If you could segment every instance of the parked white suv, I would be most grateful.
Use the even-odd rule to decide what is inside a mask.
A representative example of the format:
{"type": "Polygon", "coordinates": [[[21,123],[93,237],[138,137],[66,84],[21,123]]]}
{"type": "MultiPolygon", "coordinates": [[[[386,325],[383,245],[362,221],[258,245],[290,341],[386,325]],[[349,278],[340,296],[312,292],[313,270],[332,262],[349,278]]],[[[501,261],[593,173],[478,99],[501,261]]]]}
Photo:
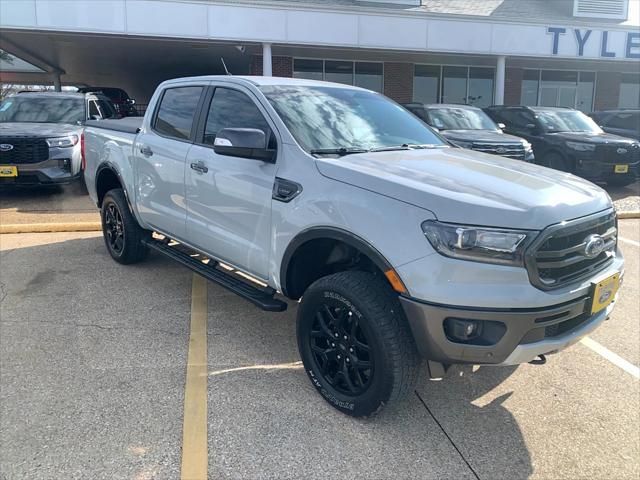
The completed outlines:
{"type": "Polygon", "coordinates": [[[607,193],[579,177],[515,160],[451,147],[444,139],[405,109],[381,95],[355,87],[320,82],[279,78],[212,76],[166,81],[157,88],[144,119],[90,122],[85,131],[86,181],[91,197],[101,209],[106,248],[116,261],[130,263],[142,260],[152,247],[241,295],[265,310],[280,311],[288,307],[275,293],[296,301],[298,346],[307,373],[316,389],[337,409],[354,416],[371,415],[410,392],[424,362],[431,377],[443,377],[447,366],[456,363],[506,365],[528,362],[544,363],[544,355],[566,348],[601,324],[611,311],[623,273],[623,259],[617,248],[616,216],[607,193]]]}

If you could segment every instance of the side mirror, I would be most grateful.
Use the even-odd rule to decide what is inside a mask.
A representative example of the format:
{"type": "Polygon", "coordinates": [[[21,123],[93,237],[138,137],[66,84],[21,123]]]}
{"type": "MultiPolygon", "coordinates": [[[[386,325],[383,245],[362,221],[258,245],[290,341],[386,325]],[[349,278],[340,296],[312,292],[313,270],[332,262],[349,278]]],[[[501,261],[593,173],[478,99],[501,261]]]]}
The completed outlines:
{"type": "Polygon", "coordinates": [[[499,129],[504,130],[506,127],[507,126],[503,123],[498,123],[497,125],[499,129]]]}
{"type": "Polygon", "coordinates": [[[275,161],[276,151],[267,148],[267,137],[263,131],[259,129],[247,128],[224,128],[218,132],[214,141],[214,150],[216,154],[259,160],[272,163],[275,161]]]}

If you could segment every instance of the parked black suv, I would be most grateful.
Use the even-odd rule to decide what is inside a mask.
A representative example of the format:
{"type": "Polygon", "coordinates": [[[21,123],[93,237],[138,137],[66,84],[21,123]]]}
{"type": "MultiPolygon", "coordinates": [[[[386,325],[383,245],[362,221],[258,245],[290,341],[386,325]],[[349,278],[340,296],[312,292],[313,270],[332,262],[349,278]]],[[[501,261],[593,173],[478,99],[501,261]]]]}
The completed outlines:
{"type": "Polygon", "coordinates": [[[575,174],[594,181],[604,181],[611,184],[624,185],[632,183],[637,179],[640,168],[640,145],[638,141],[604,132],[591,118],[579,111],[567,108],[550,107],[502,106],[492,106],[484,110],[494,121],[504,123],[506,132],[526,139],[532,144],[536,163],[575,174]]]}
{"type": "Polygon", "coordinates": [[[610,110],[594,112],[588,115],[606,132],[638,140],[640,140],[640,109],[621,109],[617,110],[610,110]]]}
{"type": "Polygon", "coordinates": [[[535,161],[531,145],[524,139],[504,133],[498,125],[479,108],[470,105],[448,104],[433,104],[411,103],[403,106],[409,110],[430,126],[438,130],[444,137],[457,146],[482,152],[530,162],[535,161]]]}

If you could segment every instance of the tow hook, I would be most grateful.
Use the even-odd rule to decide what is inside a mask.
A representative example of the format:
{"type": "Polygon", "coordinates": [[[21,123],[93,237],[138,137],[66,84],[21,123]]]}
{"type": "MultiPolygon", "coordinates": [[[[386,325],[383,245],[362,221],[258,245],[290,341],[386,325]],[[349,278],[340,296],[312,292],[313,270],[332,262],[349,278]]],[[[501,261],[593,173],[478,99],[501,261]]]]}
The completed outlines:
{"type": "Polygon", "coordinates": [[[546,357],[544,354],[540,354],[533,360],[527,363],[534,365],[543,365],[547,362],[546,357]]]}

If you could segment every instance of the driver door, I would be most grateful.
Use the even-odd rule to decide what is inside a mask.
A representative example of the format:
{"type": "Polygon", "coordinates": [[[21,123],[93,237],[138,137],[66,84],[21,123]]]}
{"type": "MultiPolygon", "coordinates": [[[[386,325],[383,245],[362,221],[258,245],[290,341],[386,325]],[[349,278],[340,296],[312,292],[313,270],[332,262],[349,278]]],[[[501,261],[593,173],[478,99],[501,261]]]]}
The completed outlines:
{"type": "Polygon", "coordinates": [[[263,130],[267,138],[272,138],[272,128],[263,109],[249,90],[237,85],[230,86],[214,85],[208,94],[203,110],[203,114],[195,145],[188,151],[185,168],[186,202],[187,212],[186,233],[190,243],[211,256],[262,279],[268,278],[271,237],[271,212],[272,192],[277,169],[276,164],[253,159],[216,154],[212,148],[217,132],[224,128],[253,128],[263,130]]]}

